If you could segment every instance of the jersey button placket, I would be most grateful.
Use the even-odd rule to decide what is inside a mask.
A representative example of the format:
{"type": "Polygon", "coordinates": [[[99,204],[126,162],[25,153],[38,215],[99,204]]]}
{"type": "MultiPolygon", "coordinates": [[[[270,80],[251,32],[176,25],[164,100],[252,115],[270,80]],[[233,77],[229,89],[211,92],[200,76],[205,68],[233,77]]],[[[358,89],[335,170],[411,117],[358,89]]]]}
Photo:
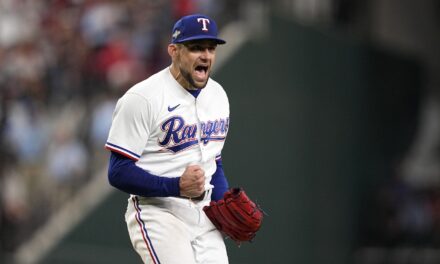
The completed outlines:
{"type": "Polygon", "coordinates": [[[200,111],[198,107],[198,101],[195,97],[195,105],[197,120],[197,129],[198,133],[199,144],[198,144],[202,159],[202,162],[205,158],[203,157],[205,156],[204,153],[205,146],[204,148],[202,137],[203,133],[201,125],[201,122],[200,111]]]}

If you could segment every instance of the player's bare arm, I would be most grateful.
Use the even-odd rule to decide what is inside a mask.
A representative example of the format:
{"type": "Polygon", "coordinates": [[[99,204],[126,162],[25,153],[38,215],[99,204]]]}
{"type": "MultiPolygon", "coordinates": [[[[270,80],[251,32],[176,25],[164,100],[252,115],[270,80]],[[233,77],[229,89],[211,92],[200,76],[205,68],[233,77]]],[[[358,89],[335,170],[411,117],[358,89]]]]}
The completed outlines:
{"type": "Polygon", "coordinates": [[[186,168],[180,179],[179,183],[180,191],[180,195],[186,197],[197,197],[201,195],[205,191],[204,187],[205,183],[205,172],[200,166],[196,165],[190,165],[186,167],[186,168]]]}

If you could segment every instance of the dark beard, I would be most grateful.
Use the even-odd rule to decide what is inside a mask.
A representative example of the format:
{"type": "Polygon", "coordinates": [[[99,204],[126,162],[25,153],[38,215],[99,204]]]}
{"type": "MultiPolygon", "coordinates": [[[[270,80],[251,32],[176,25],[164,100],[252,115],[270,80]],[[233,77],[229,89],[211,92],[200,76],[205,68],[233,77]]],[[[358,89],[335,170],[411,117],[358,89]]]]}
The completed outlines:
{"type": "Polygon", "coordinates": [[[190,73],[186,71],[179,67],[180,72],[183,78],[193,87],[197,89],[201,89],[205,87],[206,87],[207,83],[209,79],[209,74],[205,83],[201,86],[196,86],[196,85],[193,78],[192,78],[190,73]]]}

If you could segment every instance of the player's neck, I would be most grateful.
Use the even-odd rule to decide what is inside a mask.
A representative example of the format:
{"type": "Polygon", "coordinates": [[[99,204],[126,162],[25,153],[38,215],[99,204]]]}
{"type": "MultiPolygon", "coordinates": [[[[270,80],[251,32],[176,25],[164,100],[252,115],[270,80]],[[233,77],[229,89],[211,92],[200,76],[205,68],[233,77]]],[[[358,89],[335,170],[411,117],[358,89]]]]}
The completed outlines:
{"type": "Polygon", "coordinates": [[[185,89],[190,91],[193,90],[197,90],[196,88],[192,87],[190,83],[182,76],[180,70],[173,64],[171,64],[171,66],[169,68],[171,74],[178,83],[185,89]]]}

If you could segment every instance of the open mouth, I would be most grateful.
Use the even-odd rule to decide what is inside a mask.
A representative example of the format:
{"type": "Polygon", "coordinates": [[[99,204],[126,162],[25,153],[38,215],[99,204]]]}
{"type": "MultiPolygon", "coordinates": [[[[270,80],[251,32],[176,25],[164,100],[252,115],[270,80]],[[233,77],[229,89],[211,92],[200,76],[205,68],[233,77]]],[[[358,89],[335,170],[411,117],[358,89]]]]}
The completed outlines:
{"type": "Polygon", "coordinates": [[[206,80],[208,76],[208,72],[209,66],[199,65],[195,67],[195,74],[194,79],[197,81],[202,81],[202,82],[206,81],[206,80]]]}
{"type": "Polygon", "coordinates": [[[207,70],[208,72],[208,67],[206,66],[198,65],[200,66],[196,66],[195,71],[197,72],[206,74],[207,70]]]}

